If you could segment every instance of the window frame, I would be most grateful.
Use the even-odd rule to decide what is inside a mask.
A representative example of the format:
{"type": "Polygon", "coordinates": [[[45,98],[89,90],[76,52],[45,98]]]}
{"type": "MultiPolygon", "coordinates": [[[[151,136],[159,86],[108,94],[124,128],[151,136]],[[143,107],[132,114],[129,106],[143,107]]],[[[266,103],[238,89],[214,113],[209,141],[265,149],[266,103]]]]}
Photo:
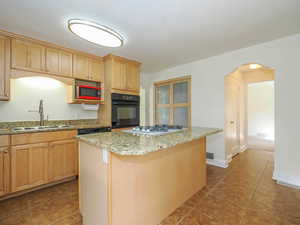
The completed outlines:
{"type": "Polygon", "coordinates": [[[159,124],[158,111],[159,108],[168,108],[170,109],[169,116],[169,125],[174,125],[174,109],[178,107],[186,107],[188,111],[188,123],[187,125],[189,129],[191,126],[191,76],[189,75],[190,76],[185,76],[166,80],[160,81],[154,83],[154,120],[153,120],[155,124],[159,124]],[[187,88],[187,102],[185,103],[174,103],[173,94],[174,88],[174,84],[178,83],[182,83],[183,82],[187,82],[188,87],[187,88]],[[160,86],[169,86],[169,104],[158,104],[158,93],[157,91],[160,86]]]}

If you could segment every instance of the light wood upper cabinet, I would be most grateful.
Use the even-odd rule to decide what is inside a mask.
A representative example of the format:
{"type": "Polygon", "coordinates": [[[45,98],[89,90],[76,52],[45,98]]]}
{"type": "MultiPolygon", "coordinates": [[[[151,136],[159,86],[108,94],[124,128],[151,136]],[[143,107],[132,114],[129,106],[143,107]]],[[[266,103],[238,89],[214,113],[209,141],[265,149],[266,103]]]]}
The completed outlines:
{"type": "MultiPolygon", "coordinates": [[[[59,76],[70,77],[85,80],[103,82],[104,78],[104,67],[102,58],[87,54],[82,53],[53,45],[48,43],[49,44],[36,40],[28,40],[21,38],[17,38],[13,37],[11,43],[11,49],[9,46],[9,53],[11,51],[11,57],[9,56],[11,60],[11,65],[8,69],[13,68],[12,72],[14,76],[22,76],[24,71],[38,73],[59,76]]],[[[3,53],[4,44],[0,35],[0,54],[3,53]]],[[[0,69],[2,69],[3,55],[0,58],[0,69]]],[[[8,38],[8,43],[10,46],[10,41],[8,38]]],[[[2,90],[0,87],[0,97],[2,90]]]]}
{"type": "Polygon", "coordinates": [[[58,73],[60,72],[60,55],[59,50],[51,48],[47,48],[46,51],[46,70],[47,72],[58,73]]]}
{"type": "Polygon", "coordinates": [[[89,79],[89,62],[88,57],[82,55],[76,54],[74,54],[73,57],[73,77],[75,78],[87,80],[89,79]]]}
{"type": "Polygon", "coordinates": [[[61,75],[68,76],[72,77],[72,53],[52,48],[47,48],[46,51],[46,72],[49,72],[55,74],[61,75]]]}
{"type": "Polygon", "coordinates": [[[29,56],[28,54],[29,60],[29,68],[38,71],[45,71],[45,47],[43,46],[31,43],[29,45],[28,43],[29,56]]]}
{"type": "Polygon", "coordinates": [[[103,81],[104,69],[102,61],[99,59],[90,58],[86,56],[77,54],[73,56],[73,77],[76,78],[85,80],[98,81],[103,81]]]}
{"type": "Polygon", "coordinates": [[[77,142],[75,139],[73,139],[68,140],[51,142],[48,156],[49,162],[48,171],[49,177],[49,181],[54,181],[63,179],[67,177],[73,176],[78,174],[78,157],[77,142]]]}
{"type": "Polygon", "coordinates": [[[89,79],[93,81],[103,82],[104,78],[104,68],[102,60],[98,59],[94,59],[90,58],[89,61],[89,79]]]}
{"type": "Polygon", "coordinates": [[[111,64],[105,64],[112,66],[111,73],[111,75],[106,74],[107,76],[111,76],[111,86],[112,92],[118,92],[127,93],[125,92],[134,93],[139,93],[140,81],[140,64],[136,62],[125,59],[120,57],[113,56],[109,56],[105,59],[107,60],[111,60],[111,64]]]}
{"type": "Polygon", "coordinates": [[[25,69],[29,67],[28,47],[25,42],[19,40],[13,39],[12,42],[12,67],[18,69],[18,68],[25,69]]]}
{"type": "Polygon", "coordinates": [[[138,92],[140,88],[140,75],[139,66],[135,65],[136,64],[127,63],[126,72],[126,89],[133,91],[137,91],[138,92]]]}
{"type": "Polygon", "coordinates": [[[9,100],[10,93],[9,89],[10,90],[10,39],[4,36],[0,36],[0,100],[9,100]]]}
{"type": "Polygon", "coordinates": [[[47,160],[48,152],[48,143],[40,143],[38,144],[34,144],[15,146],[11,147],[11,181],[12,187],[11,185],[12,192],[20,191],[40,185],[47,183],[47,170],[48,158],[47,160]]]}
{"type": "Polygon", "coordinates": [[[0,147],[0,196],[2,196],[8,193],[9,191],[9,177],[10,173],[9,158],[9,151],[8,147],[0,147]]]}
{"type": "Polygon", "coordinates": [[[126,63],[123,61],[121,61],[115,60],[113,66],[112,80],[111,84],[111,88],[115,89],[124,90],[126,89],[126,63]]]}
{"type": "Polygon", "coordinates": [[[73,64],[73,54],[69,52],[64,51],[60,51],[60,61],[59,59],[60,65],[60,73],[64,75],[71,76],[72,76],[73,64]]]}
{"type": "Polygon", "coordinates": [[[12,68],[39,72],[44,71],[45,71],[45,47],[41,45],[26,41],[16,39],[12,39],[12,68]]]}

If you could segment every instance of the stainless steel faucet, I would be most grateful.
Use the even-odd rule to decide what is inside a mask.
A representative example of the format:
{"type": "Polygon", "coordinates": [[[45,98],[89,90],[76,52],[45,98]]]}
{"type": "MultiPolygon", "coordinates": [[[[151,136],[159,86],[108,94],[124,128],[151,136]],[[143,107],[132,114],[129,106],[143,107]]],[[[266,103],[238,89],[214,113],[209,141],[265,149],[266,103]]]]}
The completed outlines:
{"type": "Polygon", "coordinates": [[[44,117],[44,111],[43,104],[43,100],[40,100],[39,106],[39,110],[38,111],[34,110],[30,110],[27,112],[35,112],[39,113],[40,117],[40,124],[38,125],[43,126],[44,126],[45,122],[44,117]]]}

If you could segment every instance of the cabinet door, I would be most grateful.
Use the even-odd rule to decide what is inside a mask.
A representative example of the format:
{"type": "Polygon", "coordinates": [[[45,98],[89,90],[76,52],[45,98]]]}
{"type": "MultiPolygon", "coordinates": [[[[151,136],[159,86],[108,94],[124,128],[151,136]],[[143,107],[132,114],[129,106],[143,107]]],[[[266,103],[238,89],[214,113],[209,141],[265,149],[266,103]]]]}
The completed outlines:
{"type": "Polygon", "coordinates": [[[72,77],[72,53],[67,52],[56,49],[51,48],[47,48],[46,51],[46,71],[51,73],[59,75],[63,75],[72,77]]]}
{"type": "Polygon", "coordinates": [[[127,67],[126,74],[126,89],[132,91],[137,91],[138,93],[140,86],[139,71],[139,67],[140,66],[129,63],[128,62],[126,69],[127,67]]]}
{"type": "Polygon", "coordinates": [[[20,40],[14,39],[12,41],[12,67],[16,69],[25,69],[29,67],[28,48],[26,42],[20,40]]]}
{"type": "Polygon", "coordinates": [[[29,56],[28,54],[29,60],[29,69],[36,71],[45,71],[45,47],[37,44],[29,43],[28,42],[29,56]]]}
{"type": "Polygon", "coordinates": [[[13,146],[11,150],[11,166],[12,192],[19,191],[30,188],[47,183],[47,167],[48,159],[47,161],[48,151],[48,143],[42,143],[40,144],[31,144],[27,145],[13,146]]]}
{"type": "Polygon", "coordinates": [[[45,71],[45,47],[44,47],[40,45],[25,41],[14,39],[12,41],[12,67],[16,69],[21,69],[33,71],[45,71]]]}
{"type": "Polygon", "coordinates": [[[73,77],[80,79],[88,80],[89,78],[89,60],[86,56],[75,54],[73,60],[73,77]]]}
{"type": "Polygon", "coordinates": [[[60,72],[59,64],[60,58],[59,60],[60,56],[59,50],[51,48],[47,48],[46,51],[46,71],[49,72],[57,74],[60,72]]]}
{"type": "Polygon", "coordinates": [[[103,78],[104,71],[103,64],[101,60],[93,59],[91,58],[89,61],[89,76],[90,80],[94,81],[103,82],[104,76],[103,78]]]}
{"type": "Polygon", "coordinates": [[[112,88],[122,90],[126,90],[126,63],[121,61],[114,61],[113,66],[112,84],[112,88]]]}
{"type": "Polygon", "coordinates": [[[9,158],[8,147],[1,147],[0,150],[0,196],[7,194],[9,191],[9,173],[10,175],[9,169],[10,171],[9,164],[9,158]]]}
{"type": "Polygon", "coordinates": [[[9,68],[10,62],[10,43],[9,39],[3,36],[0,36],[0,100],[8,100],[9,98],[9,94],[10,86],[9,88],[10,82],[10,76],[9,78],[10,70],[10,66],[9,68]]]}
{"type": "Polygon", "coordinates": [[[60,66],[59,70],[60,74],[72,77],[72,68],[73,62],[72,53],[71,53],[64,51],[60,51],[60,66]]]}
{"type": "Polygon", "coordinates": [[[63,179],[68,177],[73,176],[78,174],[78,160],[77,141],[73,139],[71,140],[60,141],[52,142],[50,143],[49,156],[48,154],[49,162],[48,167],[49,181],[54,181],[63,179]]]}

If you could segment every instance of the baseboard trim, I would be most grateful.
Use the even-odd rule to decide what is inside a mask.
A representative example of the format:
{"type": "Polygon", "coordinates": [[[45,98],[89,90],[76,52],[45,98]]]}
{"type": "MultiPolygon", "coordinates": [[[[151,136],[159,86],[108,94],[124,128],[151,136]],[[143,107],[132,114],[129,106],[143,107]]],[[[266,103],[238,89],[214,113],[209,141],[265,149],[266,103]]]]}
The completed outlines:
{"type": "Polygon", "coordinates": [[[234,155],[233,154],[229,154],[227,157],[226,163],[227,163],[228,166],[230,162],[231,162],[234,155]]]}
{"type": "Polygon", "coordinates": [[[277,183],[281,185],[286,186],[297,189],[300,189],[300,181],[296,179],[293,177],[289,176],[281,175],[275,172],[273,174],[273,180],[276,180],[277,183]]]}
{"type": "Polygon", "coordinates": [[[240,147],[240,153],[241,153],[247,150],[248,148],[248,146],[246,145],[244,145],[240,147]]]}
{"type": "Polygon", "coordinates": [[[46,188],[57,185],[62,183],[69,182],[69,181],[77,179],[77,176],[73,176],[71,177],[65,178],[61,180],[52,182],[47,184],[42,185],[29,189],[17,192],[11,193],[6,194],[8,195],[1,196],[0,201],[1,203],[1,201],[16,197],[29,193],[35,191],[46,188]]]}
{"type": "Polygon", "coordinates": [[[228,167],[228,163],[224,160],[208,159],[206,159],[206,163],[210,165],[217,166],[217,167],[226,168],[228,167]]]}
{"type": "Polygon", "coordinates": [[[263,146],[255,145],[248,145],[249,150],[250,149],[261,150],[267,151],[274,152],[274,147],[263,146]]]}

